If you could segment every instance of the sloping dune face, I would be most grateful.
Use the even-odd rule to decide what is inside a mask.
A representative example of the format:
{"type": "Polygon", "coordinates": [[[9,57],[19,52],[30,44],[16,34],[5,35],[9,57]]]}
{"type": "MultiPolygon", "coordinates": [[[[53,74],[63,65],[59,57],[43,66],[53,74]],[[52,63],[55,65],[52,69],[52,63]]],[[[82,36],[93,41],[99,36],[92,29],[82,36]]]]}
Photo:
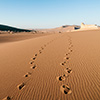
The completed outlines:
{"type": "Polygon", "coordinates": [[[0,47],[0,100],[53,100],[99,100],[100,98],[100,94],[99,96],[100,90],[100,58],[100,32],[99,30],[97,31],[92,31],[76,32],[72,32],[60,34],[54,34],[41,37],[14,42],[1,44],[0,47]]]}

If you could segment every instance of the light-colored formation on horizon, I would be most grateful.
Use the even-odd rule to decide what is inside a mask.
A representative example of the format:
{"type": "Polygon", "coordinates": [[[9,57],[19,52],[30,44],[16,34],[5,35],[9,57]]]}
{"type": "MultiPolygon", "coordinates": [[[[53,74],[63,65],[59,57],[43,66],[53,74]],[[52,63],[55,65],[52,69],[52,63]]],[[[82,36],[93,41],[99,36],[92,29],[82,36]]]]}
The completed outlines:
{"type": "Polygon", "coordinates": [[[98,29],[98,26],[94,24],[95,25],[89,25],[82,23],[81,24],[81,29],[98,29]]]}

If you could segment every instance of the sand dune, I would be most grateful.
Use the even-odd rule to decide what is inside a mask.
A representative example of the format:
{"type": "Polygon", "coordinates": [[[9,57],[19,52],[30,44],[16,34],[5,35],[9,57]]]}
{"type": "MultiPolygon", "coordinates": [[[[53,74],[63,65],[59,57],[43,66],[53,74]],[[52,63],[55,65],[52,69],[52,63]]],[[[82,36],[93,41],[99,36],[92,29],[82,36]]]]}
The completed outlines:
{"type": "MultiPolygon", "coordinates": [[[[50,34],[42,34],[43,33],[33,34],[33,33],[28,33],[29,32],[25,33],[25,32],[22,33],[22,32],[21,33],[12,34],[10,35],[10,34],[0,34],[0,43],[7,43],[7,42],[22,41],[22,40],[31,39],[31,38],[41,37],[42,36],[50,35],[50,34]]],[[[52,33],[51,34],[52,34],[52,33]]]]}
{"type": "Polygon", "coordinates": [[[44,33],[51,33],[49,32],[56,33],[61,33],[74,31],[81,28],[79,27],[81,26],[75,25],[65,25],[60,27],[49,29],[44,29],[38,30],[44,33]]]}
{"type": "Polygon", "coordinates": [[[96,30],[94,31],[72,32],[65,33],[61,34],[54,34],[28,39],[21,41],[9,42],[2,44],[0,44],[0,100],[54,100],[99,100],[100,98],[100,60],[99,62],[100,56],[100,37],[100,30],[96,30]]]}

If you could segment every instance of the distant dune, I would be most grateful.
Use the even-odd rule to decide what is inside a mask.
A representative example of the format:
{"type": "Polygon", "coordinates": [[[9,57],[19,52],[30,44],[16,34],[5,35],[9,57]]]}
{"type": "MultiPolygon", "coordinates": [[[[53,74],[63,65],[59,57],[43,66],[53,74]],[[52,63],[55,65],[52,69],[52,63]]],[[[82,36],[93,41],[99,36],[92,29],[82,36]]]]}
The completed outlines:
{"type": "Polygon", "coordinates": [[[80,29],[80,26],[76,25],[65,25],[60,27],[49,29],[44,29],[38,30],[43,32],[45,33],[46,32],[50,33],[48,32],[60,33],[65,32],[69,32],[75,30],[80,29]]]}
{"type": "Polygon", "coordinates": [[[5,25],[0,25],[0,31],[6,31],[19,32],[30,32],[35,30],[22,29],[9,26],[5,25]]]}

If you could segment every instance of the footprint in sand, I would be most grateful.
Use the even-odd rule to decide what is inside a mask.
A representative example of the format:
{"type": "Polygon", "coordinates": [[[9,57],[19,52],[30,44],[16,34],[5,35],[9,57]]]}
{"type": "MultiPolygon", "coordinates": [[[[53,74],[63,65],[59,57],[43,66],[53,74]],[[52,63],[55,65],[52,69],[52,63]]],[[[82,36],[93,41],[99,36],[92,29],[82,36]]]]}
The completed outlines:
{"type": "Polygon", "coordinates": [[[71,53],[73,50],[70,50],[71,53]]]}
{"type": "Polygon", "coordinates": [[[67,68],[64,70],[68,73],[72,73],[72,69],[71,68],[67,68]]]}
{"type": "Polygon", "coordinates": [[[69,42],[69,45],[73,44],[71,43],[73,42],[69,42]]]}
{"type": "Polygon", "coordinates": [[[13,98],[9,96],[8,96],[3,99],[1,100],[11,100],[13,98]]]}
{"type": "Polygon", "coordinates": [[[35,69],[36,69],[36,65],[35,64],[30,68],[35,69]]]}
{"type": "Polygon", "coordinates": [[[72,47],[70,45],[69,50],[72,50],[72,47]]]}
{"type": "Polygon", "coordinates": [[[67,48],[70,49],[71,49],[71,47],[67,48]]]}
{"type": "Polygon", "coordinates": [[[42,50],[45,48],[41,47],[42,50]]]}
{"type": "Polygon", "coordinates": [[[64,59],[69,60],[69,57],[64,57],[64,59]]]}
{"type": "Polygon", "coordinates": [[[42,52],[40,49],[39,51],[40,55],[42,52]]]}
{"type": "Polygon", "coordinates": [[[73,50],[71,49],[69,49],[70,54],[73,50]]]}
{"type": "Polygon", "coordinates": [[[43,46],[46,47],[46,45],[43,46]]]}
{"type": "Polygon", "coordinates": [[[36,56],[37,56],[37,54],[33,55],[36,56]]]}
{"type": "Polygon", "coordinates": [[[71,53],[66,53],[65,56],[67,56],[71,53]]]}
{"type": "Polygon", "coordinates": [[[35,61],[31,61],[30,64],[33,64],[34,62],[35,61]]]}
{"type": "Polygon", "coordinates": [[[65,77],[64,76],[60,76],[56,78],[58,79],[57,80],[61,81],[65,80],[65,77]]]}
{"type": "Polygon", "coordinates": [[[73,45],[70,45],[70,47],[73,47],[73,45]]]}
{"type": "Polygon", "coordinates": [[[59,64],[63,66],[66,65],[66,61],[63,62],[59,64]]]}
{"type": "Polygon", "coordinates": [[[30,77],[32,73],[29,72],[25,74],[24,77],[30,77]]]}
{"type": "Polygon", "coordinates": [[[62,85],[60,88],[61,92],[65,94],[71,94],[72,92],[69,86],[67,85],[62,85]]]}
{"type": "Polygon", "coordinates": [[[34,60],[37,58],[35,57],[31,58],[34,60]]]}
{"type": "Polygon", "coordinates": [[[25,86],[25,83],[22,83],[17,86],[18,90],[22,90],[25,86]]]}
{"type": "Polygon", "coordinates": [[[65,74],[56,78],[58,79],[56,80],[62,81],[66,79],[66,77],[69,77],[67,76],[69,75],[65,74]]]}

